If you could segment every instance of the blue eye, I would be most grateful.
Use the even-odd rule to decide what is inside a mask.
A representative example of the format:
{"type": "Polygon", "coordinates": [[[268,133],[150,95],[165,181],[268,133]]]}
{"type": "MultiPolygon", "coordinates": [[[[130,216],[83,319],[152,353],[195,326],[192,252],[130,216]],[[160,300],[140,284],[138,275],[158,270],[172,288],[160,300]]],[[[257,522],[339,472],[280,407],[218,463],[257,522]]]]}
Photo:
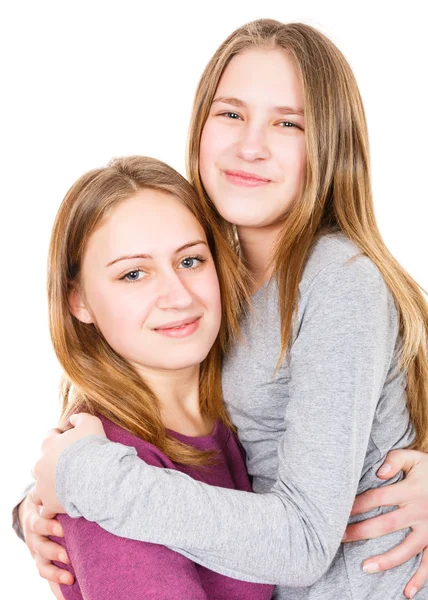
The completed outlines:
{"type": "Polygon", "coordinates": [[[187,257],[183,259],[180,263],[181,267],[185,269],[194,269],[199,267],[201,263],[205,262],[207,260],[196,256],[190,256],[192,257],[187,257]]]}
{"type": "Polygon", "coordinates": [[[224,114],[222,115],[235,120],[240,118],[240,117],[237,113],[231,112],[226,112],[221,114],[224,114]]]}
{"type": "Polygon", "coordinates": [[[125,274],[121,279],[122,280],[129,282],[139,281],[141,279],[146,275],[145,272],[139,269],[135,269],[125,274]]]}

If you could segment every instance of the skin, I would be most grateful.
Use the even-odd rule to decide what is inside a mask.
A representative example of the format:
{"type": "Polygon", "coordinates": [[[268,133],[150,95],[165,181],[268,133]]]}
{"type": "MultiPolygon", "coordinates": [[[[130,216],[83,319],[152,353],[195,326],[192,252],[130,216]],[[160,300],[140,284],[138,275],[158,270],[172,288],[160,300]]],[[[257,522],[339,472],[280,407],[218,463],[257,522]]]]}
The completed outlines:
{"type": "Polygon", "coordinates": [[[272,247],[281,228],[281,221],[296,201],[300,192],[306,161],[303,107],[303,93],[298,77],[285,52],[252,50],[237,56],[231,61],[220,81],[201,137],[200,158],[200,171],[204,186],[220,214],[227,220],[236,225],[243,256],[258,285],[270,278],[269,260],[272,247]],[[245,173],[259,176],[266,180],[259,185],[252,185],[251,178],[247,183],[238,177],[234,177],[234,173],[245,173]]]}
{"type": "MultiPolygon", "coordinates": [[[[162,420],[167,427],[188,436],[202,436],[211,433],[213,422],[201,415],[199,405],[199,365],[206,357],[218,334],[221,321],[221,304],[218,278],[203,228],[192,214],[181,202],[170,195],[145,190],[112,209],[88,241],[81,268],[82,284],[69,295],[70,310],[76,318],[87,324],[94,323],[114,350],[129,361],[149,385],[160,401],[162,420]],[[184,320],[197,320],[197,324],[187,326],[188,334],[177,338],[177,328],[169,329],[164,326],[184,320]]],[[[43,492],[43,486],[29,494],[18,510],[26,541],[41,573],[46,574],[56,598],[63,599],[58,583],[74,583],[71,574],[57,568],[49,561],[69,562],[66,552],[44,536],[49,535],[63,536],[62,526],[56,521],[50,520],[55,514],[43,507],[38,494],[43,492]]],[[[83,420],[74,414],[71,423],[93,433],[105,435],[103,427],[97,418],[83,420]]],[[[43,443],[42,452],[48,451],[59,430],[53,430],[43,443]]]]}
{"type": "Polygon", "coordinates": [[[83,286],[73,292],[69,297],[71,312],[82,322],[95,324],[111,347],[131,364],[160,399],[163,419],[167,426],[186,435],[200,435],[199,394],[199,364],[205,359],[217,336],[221,320],[220,290],[215,267],[203,229],[191,212],[178,200],[170,195],[144,190],[114,208],[88,240],[81,268],[83,286]],[[173,328],[166,327],[184,320],[192,322],[185,326],[173,328]],[[196,413],[197,417],[194,427],[191,422],[196,413]]]}
{"type": "MultiPolygon", "coordinates": [[[[246,50],[232,59],[221,78],[201,139],[200,170],[205,188],[222,216],[237,226],[243,257],[253,275],[256,289],[271,277],[272,271],[269,261],[283,219],[290,207],[298,199],[306,158],[304,139],[304,118],[301,113],[303,92],[292,64],[283,50],[258,50],[246,50]],[[257,183],[250,177],[242,176],[242,172],[262,177],[265,182],[257,183]],[[277,107],[292,109],[284,114],[277,107]]],[[[354,515],[380,506],[399,505],[399,509],[385,515],[349,526],[346,531],[346,542],[376,537],[411,526],[413,531],[400,546],[381,556],[369,559],[363,566],[374,565],[377,570],[385,570],[400,564],[424,549],[428,538],[428,501],[423,482],[428,480],[428,460],[424,453],[403,450],[390,452],[383,468],[377,475],[386,481],[401,470],[406,472],[406,480],[397,484],[369,491],[357,498],[353,510],[354,515]]],[[[425,549],[419,569],[406,586],[405,595],[412,598],[428,578],[428,551],[425,549]]],[[[86,433],[74,431],[55,437],[49,452],[54,464],[62,450],[86,433]]],[[[54,483],[45,498],[55,511],[62,509],[54,496],[54,483]]],[[[49,470],[46,459],[40,464],[45,479],[49,470]]]]}

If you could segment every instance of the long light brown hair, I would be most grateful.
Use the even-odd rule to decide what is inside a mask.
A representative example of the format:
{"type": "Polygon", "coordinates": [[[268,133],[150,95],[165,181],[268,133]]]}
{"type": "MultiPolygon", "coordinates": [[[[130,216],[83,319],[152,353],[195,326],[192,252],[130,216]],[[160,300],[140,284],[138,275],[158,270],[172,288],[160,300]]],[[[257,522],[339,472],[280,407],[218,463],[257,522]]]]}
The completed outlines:
{"type": "Polygon", "coordinates": [[[240,27],[227,38],[208,63],[197,88],[189,132],[187,162],[188,175],[204,205],[211,209],[219,226],[236,250],[237,242],[234,228],[219,215],[204,188],[199,173],[199,156],[201,135],[222,74],[232,58],[248,49],[283,49],[291,59],[301,79],[304,93],[305,131],[307,150],[307,166],[300,197],[289,211],[274,251],[272,262],[281,299],[281,361],[291,344],[293,322],[297,311],[299,285],[308,256],[318,237],[324,233],[340,230],[356,243],[364,255],[368,256],[378,268],[393,296],[399,313],[402,346],[401,365],[407,372],[407,400],[410,416],[416,430],[414,448],[428,450],[428,310],[423,291],[388,251],[381,237],[375,218],[371,189],[368,138],[365,114],[357,84],[349,64],[333,43],[316,29],[304,24],[283,24],[277,21],[262,19],[240,27]]]}
{"type": "Polygon", "coordinates": [[[172,460],[180,464],[203,465],[210,461],[212,453],[201,452],[178,441],[167,433],[161,419],[158,399],[130,364],[112,349],[94,325],[82,323],[71,314],[68,300],[70,291],[80,284],[80,269],[88,239],[110,209],[144,189],[152,189],[173,195],[191,211],[203,228],[216,266],[222,298],[222,320],[220,332],[212,348],[200,368],[200,404],[202,414],[222,421],[229,427],[233,427],[224,407],[221,390],[221,359],[231,337],[239,333],[238,318],[248,299],[246,285],[233,251],[206,209],[202,206],[189,183],[171,167],[155,159],[135,156],[113,160],[107,167],[93,170],[82,176],[67,193],[58,211],[51,236],[48,264],[48,298],[50,333],[55,352],[64,371],[61,391],[63,403],[61,425],[65,427],[71,413],[83,410],[102,415],[134,434],[158,447],[172,460]]]}

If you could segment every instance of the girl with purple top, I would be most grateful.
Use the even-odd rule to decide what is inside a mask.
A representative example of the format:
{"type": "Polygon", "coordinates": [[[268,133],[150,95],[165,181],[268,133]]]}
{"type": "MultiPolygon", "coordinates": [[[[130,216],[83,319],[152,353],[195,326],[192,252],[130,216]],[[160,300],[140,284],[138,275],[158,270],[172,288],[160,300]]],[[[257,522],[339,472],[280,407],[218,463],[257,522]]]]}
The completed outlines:
{"type": "MultiPolygon", "coordinates": [[[[208,484],[252,492],[243,454],[221,399],[220,360],[230,338],[237,332],[237,318],[246,296],[243,279],[231,250],[198,202],[190,183],[164,163],[140,156],[114,160],[109,166],[86,173],[72,186],[61,205],[53,229],[49,253],[48,286],[50,329],[55,352],[64,370],[62,427],[79,422],[74,413],[83,409],[99,416],[109,440],[134,447],[139,457],[152,466],[177,470],[208,484]],[[229,291],[221,304],[220,289],[229,291]]],[[[91,521],[58,516],[66,537],[54,539],[66,548],[75,582],[62,588],[65,600],[134,599],[238,599],[268,600],[274,586],[247,583],[220,575],[159,544],[143,543],[112,535],[91,521]]]]}
{"type": "MultiPolygon", "coordinates": [[[[385,248],[375,221],[370,184],[367,130],[362,103],[351,69],[338,49],[320,33],[305,25],[263,20],[241,27],[222,44],[206,68],[197,91],[189,139],[188,169],[202,206],[212,211],[216,223],[252,275],[254,314],[242,317],[243,340],[236,341],[224,360],[223,381],[226,403],[244,446],[256,496],[202,485],[182,475],[153,469],[126,449],[104,441],[101,425],[94,417],[83,418],[80,427],[50,439],[37,469],[38,489],[47,508],[60,512],[65,509],[55,496],[55,475],[58,462],[58,489],[70,515],[84,514],[116,533],[147,541],[163,542],[217,571],[251,580],[278,583],[276,597],[289,599],[400,598],[406,584],[406,596],[414,596],[427,577],[427,499],[426,456],[418,452],[387,457],[392,467],[382,475],[396,483],[406,460],[415,468],[406,480],[384,488],[375,475],[391,449],[409,446],[427,451],[428,405],[427,306],[419,288],[385,248]],[[362,544],[340,544],[346,529],[347,540],[366,539],[362,544]],[[376,518],[360,524],[358,513],[367,512],[376,518]],[[105,466],[100,471],[90,466],[93,455],[105,466]],[[370,490],[352,508],[354,495],[370,490]],[[387,506],[403,506],[392,514],[387,506]],[[101,434],[85,440],[88,432],[101,434]],[[385,574],[382,570],[401,565],[385,574]]],[[[43,568],[55,554],[54,546],[46,546],[43,568]]],[[[45,533],[49,526],[39,518],[39,533],[45,533]]]]}

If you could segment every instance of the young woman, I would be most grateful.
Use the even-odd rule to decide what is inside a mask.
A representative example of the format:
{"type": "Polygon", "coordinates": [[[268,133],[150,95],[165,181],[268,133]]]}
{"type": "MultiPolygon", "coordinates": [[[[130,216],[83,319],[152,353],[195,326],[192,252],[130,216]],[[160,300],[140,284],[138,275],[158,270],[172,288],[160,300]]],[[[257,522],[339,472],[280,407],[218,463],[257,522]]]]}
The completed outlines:
{"type": "MultiPolygon", "coordinates": [[[[46,508],[61,512],[64,507],[71,516],[84,516],[117,535],[168,545],[217,572],[245,579],[279,584],[275,598],[366,599],[400,598],[407,581],[417,568],[427,542],[417,530],[399,530],[413,523],[404,508],[386,536],[356,544],[341,544],[355,495],[382,485],[375,475],[390,449],[410,446],[427,451],[428,408],[427,307],[419,288],[387,251],[376,226],[371,195],[366,123],[357,85],[345,58],[329,40],[309,26],[262,20],[237,29],[222,45],[207,66],[197,91],[189,141],[189,174],[203,205],[211,208],[217,223],[253,275],[253,312],[242,319],[242,337],[229,352],[223,368],[223,388],[226,405],[247,452],[247,465],[256,495],[210,487],[193,481],[182,473],[157,470],[135,457],[130,449],[107,442],[103,436],[80,438],[100,424],[91,416],[85,427],[51,437],[36,470],[38,491],[46,508]],[[379,572],[380,555],[400,545],[402,552],[399,562],[411,559],[387,573],[379,572]],[[371,560],[362,571],[362,561],[371,555],[371,560]]],[[[397,484],[388,501],[385,489],[381,504],[405,504],[410,499],[405,482],[397,484]]],[[[405,594],[413,597],[427,575],[425,558],[419,581],[411,579],[405,594]]],[[[385,523],[388,507],[370,511],[385,523]]],[[[373,493],[360,509],[372,508],[373,493]]],[[[401,477],[391,470],[393,483],[401,477]]]]}
{"type": "MultiPolygon", "coordinates": [[[[204,483],[251,491],[244,460],[221,398],[220,357],[237,326],[237,316],[246,292],[232,252],[209,222],[189,183],[169,166],[150,158],[132,157],[116,160],[106,167],[89,172],[72,185],[59,210],[50,242],[48,287],[50,326],[54,348],[65,373],[63,389],[63,426],[82,408],[99,415],[110,441],[135,447],[134,453],[153,466],[178,470],[204,483]],[[230,290],[221,309],[219,288],[230,290]]],[[[76,583],[63,589],[65,599],[175,598],[179,599],[234,598],[270,599],[274,586],[241,582],[212,572],[162,545],[142,543],[114,536],[88,520],[60,516],[65,535],[61,542],[66,546],[76,583]]]]}

